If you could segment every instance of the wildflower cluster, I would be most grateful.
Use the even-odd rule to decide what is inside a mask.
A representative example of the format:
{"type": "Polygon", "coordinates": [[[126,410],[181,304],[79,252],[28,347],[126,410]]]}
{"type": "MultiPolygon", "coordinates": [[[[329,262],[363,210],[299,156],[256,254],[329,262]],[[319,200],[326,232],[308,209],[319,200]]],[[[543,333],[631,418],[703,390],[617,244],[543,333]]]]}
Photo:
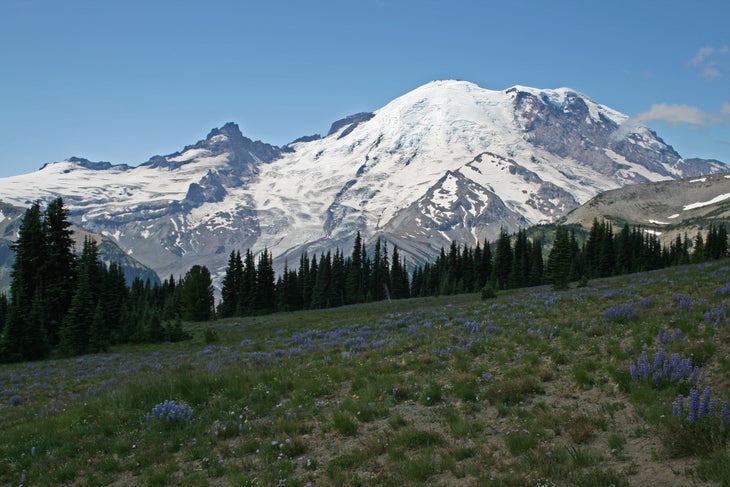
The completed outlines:
{"type": "Polygon", "coordinates": [[[638,316],[638,312],[634,307],[632,303],[624,303],[611,306],[604,313],[605,319],[611,322],[618,323],[625,323],[634,319],[638,316]]]}
{"type": "Polygon", "coordinates": [[[650,308],[656,305],[656,301],[655,297],[651,296],[640,300],[637,305],[641,308],[650,308]]]}
{"type": "Polygon", "coordinates": [[[683,395],[679,394],[673,408],[673,416],[680,419],[686,418],[689,423],[694,424],[695,422],[704,418],[719,418],[724,426],[730,425],[730,409],[727,402],[723,401],[720,405],[719,416],[718,415],[718,401],[711,398],[711,390],[708,385],[701,394],[698,389],[691,388],[686,402],[683,395]],[[687,402],[687,408],[684,407],[687,402]]]}
{"type": "Polygon", "coordinates": [[[714,290],[714,295],[717,296],[725,296],[730,294],[730,282],[726,282],[725,284],[719,287],[714,290]]]}
{"type": "Polygon", "coordinates": [[[681,329],[676,328],[673,330],[659,330],[658,335],[658,339],[661,344],[666,344],[675,340],[681,339],[683,337],[683,333],[681,329]]]}
{"type": "Polygon", "coordinates": [[[724,304],[720,304],[712,307],[711,309],[704,314],[704,319],[709,322],[716,326],[728,322],[728,318],[724,304]]]}
{"type": "Polygon", "coordinates": [[[182,402],[177,402],[173,400],[165,400],[165,401],[154,406],[151,411],[147,413],[146,417],[147,421],[156,418],[162,421],[169,422],[191,422],[194,411],[192,407],[186,403],[182,402]]]}
{"type": "Polygon", "coordinates": [[[644,349],[636,362],[632,361],[630,365],[630,373],[633,380],[651,380],[658,386],[662,381],[674,383],[684,379],[688,379],[690,383],[697,384],[702,380],[700,370],[698,366],[692,366],[692,358],[682,358],[676,353],[671,354],[668,358],[664,349],[661,347],[654,357],[654,361],[650,361],[646,349],[644,349]]]}
{"type": "Polygon", "coordinates": [[[690,307],[695,303],[691,296],[681,293],[677,293],[672,296],[672,298],[677,304],[680,310],[686,309],[690,307]]]}

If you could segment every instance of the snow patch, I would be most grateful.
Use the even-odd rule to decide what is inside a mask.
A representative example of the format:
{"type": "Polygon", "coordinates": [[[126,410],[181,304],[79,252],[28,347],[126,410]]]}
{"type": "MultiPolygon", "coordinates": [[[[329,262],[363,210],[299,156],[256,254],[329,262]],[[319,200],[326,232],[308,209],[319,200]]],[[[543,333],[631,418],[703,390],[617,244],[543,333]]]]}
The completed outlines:
{"type": "Polygon", "coordinates": [[[730,198],[730,192],[725,194],[719,195],[712,199],[708,201],[704,202],[698,202],[684,206],[683,211],[686,211],[718,203],[727,199],[730,198]]]}
{"type": "Polygon", "coordinates": [[[680,216],[679,215],[679,214],[673,214],[666,218],[671,219],[675,219],[680,216]]]}
{"type": "Polygon", "coordinates": [[[691,183],[700,182],[706,182],[707,178],[705,177],[701,177],[703,178],[700,178],[688,181],[691,183]]]}
{"type": "Polygon", "coordinates": [[[656,220],[651,220],[650,218],[649,222],[650,224],[663,225],[668,225],[669,223],[656,220]]]}

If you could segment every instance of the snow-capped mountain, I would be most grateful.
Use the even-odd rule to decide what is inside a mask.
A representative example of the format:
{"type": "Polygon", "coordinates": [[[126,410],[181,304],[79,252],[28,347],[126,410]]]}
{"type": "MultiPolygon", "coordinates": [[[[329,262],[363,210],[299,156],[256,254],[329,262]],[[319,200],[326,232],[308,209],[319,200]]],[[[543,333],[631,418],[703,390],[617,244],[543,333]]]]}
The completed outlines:
{"type": "Polygon", "coordinates": [[[411,263],[424,262],[453,239],[473,244],[478,240],[496,238],[502,226],[511,231],[533,224],[551,222],[601,192],[630,184],[700,175],[726,170],[719,161],[685,160],[649,129],[617,130],[628,117],[568,88],[546,90],[517,86],[501,91],[487,90],[469,82],[449,80],[430,82],[396,99],[373,113],[360,113],[334,123],[328,135],[303,137],[282,148],[245,138],[233,122],[211,132],[204,140],[165,157],[156,156],[138,167],[91,162],[75,158],[51,164],[32,174],[0,179],[0,198],[10,204],[27,206],[32,200],[63,196],[73,220],[88,229],[108,236],[135,258],[164,276],[184,274],[193,264],[204,264],[220,276],[231,250],[270,249],[280,269],[286,259],[295,266],[302,251],[317,253],[338,247],[349,253],[357,230],[368,240],[381,236],[401,249],[411,263]]]}

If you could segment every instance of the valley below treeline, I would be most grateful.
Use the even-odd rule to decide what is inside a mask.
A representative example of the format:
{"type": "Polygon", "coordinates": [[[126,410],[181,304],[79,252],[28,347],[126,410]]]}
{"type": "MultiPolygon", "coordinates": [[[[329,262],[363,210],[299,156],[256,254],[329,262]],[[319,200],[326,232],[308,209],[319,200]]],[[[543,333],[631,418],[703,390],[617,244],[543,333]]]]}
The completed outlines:
{"type": "Polygon", "coordinates": [[[728,452],[730,373],[730,264],[722,260],[575,283],[559,291],[550,286],[498,291],[495,297],[469,294],[415,298],[182,324],[190,339],[173,343],[115,345],[106,353],[0,365],[0,482],[6,485],[419,485],[730,485],[730,456],[728,452]]]}

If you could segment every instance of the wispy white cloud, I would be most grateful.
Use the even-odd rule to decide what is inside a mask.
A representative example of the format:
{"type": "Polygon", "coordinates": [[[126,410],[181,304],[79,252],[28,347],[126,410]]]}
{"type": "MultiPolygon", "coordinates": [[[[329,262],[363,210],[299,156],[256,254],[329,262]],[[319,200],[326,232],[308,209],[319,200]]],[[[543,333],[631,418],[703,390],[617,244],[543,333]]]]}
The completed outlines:
{"type": "Polygon", "coordinates": [[[704,77],[710,79],[714,79],[722,77],[728,65],[724,58],[730,54],[730,46],[726,45],[719,46],[721,47],[705,46],[700,48],[689,62],[691,66],[696,66],[700,68],[704,77]]]}
{"type": "Polygon", "coordinates": [[[651,106],[649,110],[633,115],[631,118],[641,123],[653,120],[659,120],[671,123],[686,123],[698,125],[703,125],[707,122],[714,122],[719,121],[717,115],[703,111],[693,106],[682,104],[671,104],[659,103],[651,106]]]}
{"type": "MultiPolygon", "coordinates": [[[[625,121],[613,135],[614,140],[621,140],[627,135],[650,121],[662,121],[674,124],[689,124],[701,126],[712,123],[721,123],[725,119],[720,115],[703,111],[696,107],[683,104],[671,104],[661,103],[650,106],[649,110],[632,115],[625,121]]],[[[725,103],[722,108],[722,114],[730,114],[730,103],[725,103]]]]}

